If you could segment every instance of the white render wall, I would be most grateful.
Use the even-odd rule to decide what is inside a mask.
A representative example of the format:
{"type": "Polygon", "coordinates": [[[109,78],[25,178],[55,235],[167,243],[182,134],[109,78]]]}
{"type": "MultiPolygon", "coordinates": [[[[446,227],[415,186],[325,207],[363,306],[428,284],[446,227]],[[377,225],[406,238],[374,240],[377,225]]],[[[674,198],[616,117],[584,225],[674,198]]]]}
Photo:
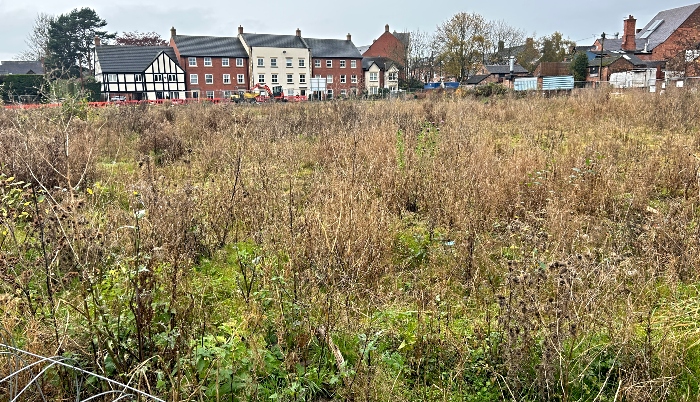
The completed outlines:
{"type": "Polygon", "coordinates": [[[311,69],[311,57],[309,49],[287,48],[252,47],[250,53],[249,63],[251,71],[250,78],[250,88],[259,83],[259,74],[265,74],[265,83],[268,87],[281,86],[285,95],[301,95],[301,90],[305,90],[308,96],[310,89],[311,69]],[[299,74],[306,74],[306,83],[300,83],[299,79],[299,74]],[[293,74],[293,83],[288,85],[287,81],[287,74],[293,74]],[[292,67],[286,67],[286,58],[292,57],[292,67]],[[258,58],[264,58],[264,67],[258,67],[258,58]],[[277,67],[271,67],[271,58],[277,58],[277,67]],[[278,74],[278,83],[272,83],[272,74],[278,74]],[[299,67],[299,59],[305,59],[305,67],[299,67]]]}

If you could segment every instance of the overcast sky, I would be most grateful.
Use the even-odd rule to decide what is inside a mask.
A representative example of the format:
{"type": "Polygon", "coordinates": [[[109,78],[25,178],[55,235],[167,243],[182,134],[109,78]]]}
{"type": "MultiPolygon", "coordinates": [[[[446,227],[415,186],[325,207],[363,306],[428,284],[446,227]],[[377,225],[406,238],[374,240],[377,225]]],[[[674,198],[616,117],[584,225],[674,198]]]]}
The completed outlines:
{"type": "Polygon", "coordinates": [[[538,0],[510,2],[484,1],[424,0],[382,1],[357,0],[350,2],[311,0],[291,1],[287,0],[229,1],[213,0],[203,1],[167,0],[156,3],[138,0],[96,1],[56,0],[0,0],[0,60],[11,60],[26,47],[25,40],[30,31],[37,13],[42,12],[55,15],[70,12],[73,8],[91,7],[108,23],[107,27],[110,32],[141,31],[155,31],[168,39],[170,26],[174,26],[181,35],[236,35],[238,25],[243,25],[246,32],[281,34],[293,34],[298,27],[306,37],[343,39],[350,32],[356,46],[368,45],[383,32],[385,24],[389,24],[392,31],[434,31],[437,25],[460,11],[479,13],[489,20],[504,20],[508,23],[538,37],[558,31],[579,44],[591,44],[595,35],[605,32],[611,34],[622,32],[623,20],[631,13],[637,20],[638,28],[644,26],[658,11],[693,4],[693,1],[673,0],[621,0],[590,2],[571,2],[559,0],[538,0]]]}

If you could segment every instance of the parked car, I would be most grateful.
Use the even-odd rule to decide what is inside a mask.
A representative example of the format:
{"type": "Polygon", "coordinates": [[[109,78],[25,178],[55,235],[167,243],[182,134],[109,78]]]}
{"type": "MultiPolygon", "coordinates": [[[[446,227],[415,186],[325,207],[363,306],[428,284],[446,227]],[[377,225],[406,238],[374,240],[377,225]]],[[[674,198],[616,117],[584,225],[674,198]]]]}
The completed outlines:
{"type": "Polygon", "coordinates": [[[124,96],[114,96],[110,98],[110,101],[115,102],[122,102],[126,100],[126,97],[124,96]]]}

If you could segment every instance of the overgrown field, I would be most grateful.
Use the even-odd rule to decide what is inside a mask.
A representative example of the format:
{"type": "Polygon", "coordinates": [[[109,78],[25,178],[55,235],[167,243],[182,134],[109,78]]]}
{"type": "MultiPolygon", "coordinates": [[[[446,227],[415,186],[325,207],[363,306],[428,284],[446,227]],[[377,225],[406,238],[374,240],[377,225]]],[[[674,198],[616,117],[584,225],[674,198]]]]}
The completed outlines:
{"type": "MultiPolygon", "coordinates": [[[[38,355],[62,355],[80,367],[135,386],[167,400],[397,401],[402,400],[482,401],[599,401],[698,400],[700,377],[700,175],[700,95],[690,92],[612,94],[600,91],[546,99],[541,97],[284,104],[245,107],[203,104],[178,107],[119,107],[92,110],[75,103],[56,110],[0,111],[0,310],[2,339],[38,355]]],[[[50,400],[75,400],[74,389],[65,385],[67,372],[52,370],[41,383],[50,400]]],[[[0,380],[10,373],[9,357],[0,354],[0,380]]],[[[87,381],[82,388],[95,392],[106,383],[87,381]]],[[[0,383],[0,401],[7,397],[7,388],[0,383]]]]}

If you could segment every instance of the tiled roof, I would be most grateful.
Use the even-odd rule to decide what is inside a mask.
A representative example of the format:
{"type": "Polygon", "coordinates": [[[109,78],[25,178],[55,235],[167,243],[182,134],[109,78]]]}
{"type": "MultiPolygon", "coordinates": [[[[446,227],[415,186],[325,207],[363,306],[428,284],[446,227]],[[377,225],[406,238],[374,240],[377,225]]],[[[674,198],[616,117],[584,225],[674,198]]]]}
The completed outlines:
{"type": "MultiPolygon", "coordinates": [[[[510,69],[509,65],[485,65],[484,67],[486,71],[487,71],[491,74],[510,74],[510,69]]],[[[514,73],[528,73],[528,70],[516,63],[514,66],[514,73]]]]}
{"type": "Polygon", "coordinates": [[[389,69],[392,65],[397,64],[392,60],[385,57],[365,57],[362,61],[363,70],[368,70],[372,64],[377,64],[380,68],[380,69],[385,71],[389,69]]]}
{"type": "Polygon", "coordinates": [[[243,33],[242,36],[248,46],[253,47],[265,47],[288,48],[308,48],[301,37],[294,35],[285,35],[263,34],[243,33]]]}
{"type": "Polygon", "coordinates": [[[467,81],[466,82],[467,85],[475,85],[480,83],[490,75],[474,75],[470,77],[469,77],[467,81]]]}
{"type": "Polygon", "coordinates": [[[365,45],[363,46],[358,46],[357,49],[361,54],[363,54],[369,49],[371,45],[365,45]]]}
{"type": "Polygon", "coordinates": [[[238,37],[195,36],[177,35],[173,39],[181,56],[186,56],[232,57],[243,58],[247,58],[248,56],[244,47],[238,37]]]}
{"type": "Polygon", "coordinates": [[[401,33],[394,31],[393,34],[396,38],[406,46],[410,45],[409,44],[410,38],[410,33],[407,32],[401,33]]]}
{"type": "Polygon", "coordinates": [[[334,58],[338,57],[353,58],[360,58],[362,57],[360,53],[352,42],[347,40],[329,39],[304,38],[305,41],[311,49],[312,57],[319,57],[334,58]]]}
{"type": "Polygon", "coordinates": [[[125,46],[103,45],[96,47],[97,60],[99,61],[102,72],[107,73],[111,72],[128,73],[134,73],[143,72],[154,60],[162,51],[172,58],[175,62],[177,59],[173,49],[168,46],[125,46]]]}
{"type": "Polygon", "coordinates": [[[635,39],[637,48],[642,49],[648,39],[648,50],[651,51],[657,46],[665,42],[670,36],[674,32],[679,28],[681,24],[687,20],[694,11],[700,7],[700,3],[694,4],[667,10],[661,11],[653,18],[649,22],[639,33],[637,33],[635,39]],[[660,19],[664,21],[645,39],[642,37],[653,24],[660,19]]]}
{"type": "Polygon", "coordinates": [[[39,61],[0,61],[0,75],[17,74],[40,74],[40,75],[44,73],[43,64],[39,61]]]}

